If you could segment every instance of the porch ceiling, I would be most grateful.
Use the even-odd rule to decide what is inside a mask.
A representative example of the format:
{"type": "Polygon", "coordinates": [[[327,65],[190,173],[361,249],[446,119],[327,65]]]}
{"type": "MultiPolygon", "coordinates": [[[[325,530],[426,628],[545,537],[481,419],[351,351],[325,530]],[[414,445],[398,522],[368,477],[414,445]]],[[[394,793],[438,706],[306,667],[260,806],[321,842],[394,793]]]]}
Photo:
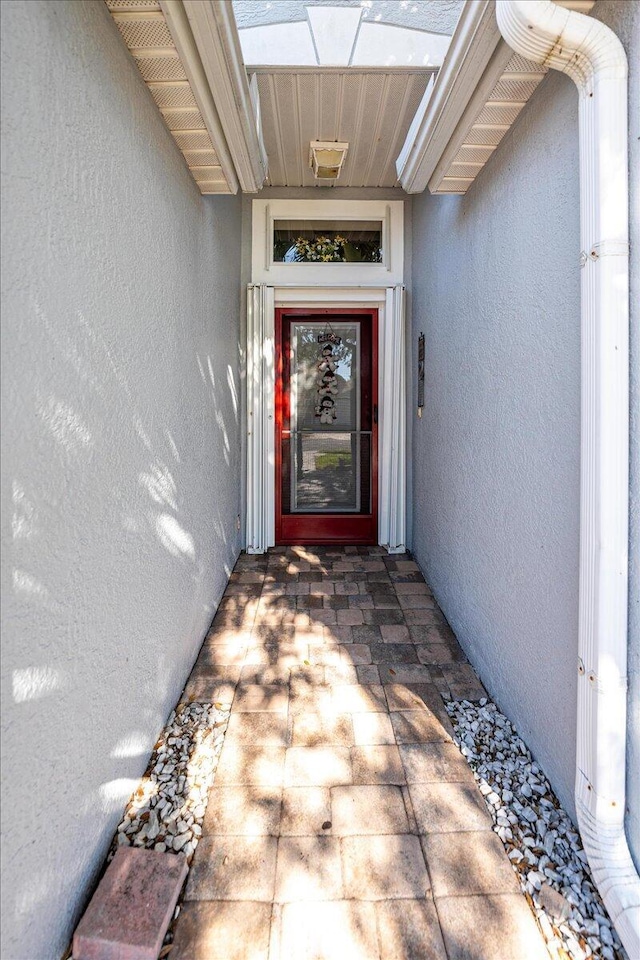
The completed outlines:
{"type": "MultiPolygon", "coordinates": [[[[309,167],[309,143],[318,140],[349,142],[349,150],[339,181],[325,181],[322,186],[392,187],[400,184],[407,192],[466,193],[546,74],[546,68],[515,54],[502,39],[495,18],[495,0],[467,0],[450,43],[447,36],[422,29],[407,31],[396,24],[363,23],[363,6],[325,6],[305,0],[306,20],[298,22],[300,0],[287,21],[285,4],[276,7],[281,22],[243,28],[240,32],[277,29],[290,32],[303,26],[315,40],[313,62],[290,65],[283,63],[249,67],[249,84],[231,4],[214,0],[104,0],[201,192],[214,193],[257,192],[266,180],[272,186],[319,186],[309,167]],[[435,37],[449,48],[440,69],[430,52],[420,57],[407,54],[405,66],[400,55],[382,53],[377,65],[354,65],[363,28],[413,33],[426,43],[435,37]],[[337,65],[329,65],[346,26],[334,22],[338,11],[349,18],[350,32],[337,65]]],[[[559,4],[587,12],[595,0],[556,0],[559,4]]]]}
{"type": "Polygon", "coordinates": [[[269,160],[269,184],[276,186],[319,186],[309,167],[309,144],[311,140],[348,141],[350,148],[337,186],[380,187],[397,185],[395,161],[433,71],[429,69],[411,70],[339,68],[316,68],[310,70],[264,68],[256,73],[262,113],[262,129],[269,160]]]}

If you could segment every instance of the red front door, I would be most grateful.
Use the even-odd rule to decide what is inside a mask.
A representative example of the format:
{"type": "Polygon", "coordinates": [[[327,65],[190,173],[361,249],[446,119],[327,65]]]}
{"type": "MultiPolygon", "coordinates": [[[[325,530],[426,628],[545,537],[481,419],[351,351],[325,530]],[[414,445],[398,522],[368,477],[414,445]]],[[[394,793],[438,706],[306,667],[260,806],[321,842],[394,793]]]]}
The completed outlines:
{"type": "Polygon", "coordinates": [[[280,544],[377,544],[377,310],[276,310],[276,542],[280,544]]]}

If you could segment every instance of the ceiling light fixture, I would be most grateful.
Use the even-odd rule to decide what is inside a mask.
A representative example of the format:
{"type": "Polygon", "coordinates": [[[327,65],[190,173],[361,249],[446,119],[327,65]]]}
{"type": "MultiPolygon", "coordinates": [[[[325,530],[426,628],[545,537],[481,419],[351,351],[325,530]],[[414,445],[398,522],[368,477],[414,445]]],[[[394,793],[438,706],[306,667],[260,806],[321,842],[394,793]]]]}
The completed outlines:
{"type": "Polygon", "coordinates": [[[310,145],[310,153],[309,164],[316,179],[321,180],[338,180],[349,146],[348,142],[312,141],[310,145]]]}

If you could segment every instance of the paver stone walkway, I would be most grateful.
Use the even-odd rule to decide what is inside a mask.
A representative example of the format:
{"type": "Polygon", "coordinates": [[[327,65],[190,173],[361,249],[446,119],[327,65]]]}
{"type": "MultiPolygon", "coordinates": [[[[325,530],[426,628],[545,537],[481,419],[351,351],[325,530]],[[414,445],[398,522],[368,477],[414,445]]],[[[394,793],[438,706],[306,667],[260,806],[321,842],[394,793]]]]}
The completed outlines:
{"type": "Polygon", "coordinates": [[[239,559],[184,694],[185,698],[232,702],[231,716],[169,960],[464,960],[547,960],[549,956],[468,766],[453,741],[442,697],[478,699],[486,695],[410,555],[390,556],[380,547],[293,547],[239,559]]]}

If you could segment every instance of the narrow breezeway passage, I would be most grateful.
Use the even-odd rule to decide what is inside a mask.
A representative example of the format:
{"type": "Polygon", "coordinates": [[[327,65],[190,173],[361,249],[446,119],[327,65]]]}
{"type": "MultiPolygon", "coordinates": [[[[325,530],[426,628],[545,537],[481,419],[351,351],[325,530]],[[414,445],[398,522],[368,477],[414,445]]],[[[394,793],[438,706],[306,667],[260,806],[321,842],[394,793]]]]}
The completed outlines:
{"type": "Polygon", "coordinates": [[[176,930],[170,960],[418,960],[549,960],[546,948],[468,766],[453,741],[443,698],[476,700],[486,695],[410,555],[390,556],[379,547],[275,548],[265,556],[241,556],[185,691],[185,698],[232,701],[230,721],[176,930]]]}

